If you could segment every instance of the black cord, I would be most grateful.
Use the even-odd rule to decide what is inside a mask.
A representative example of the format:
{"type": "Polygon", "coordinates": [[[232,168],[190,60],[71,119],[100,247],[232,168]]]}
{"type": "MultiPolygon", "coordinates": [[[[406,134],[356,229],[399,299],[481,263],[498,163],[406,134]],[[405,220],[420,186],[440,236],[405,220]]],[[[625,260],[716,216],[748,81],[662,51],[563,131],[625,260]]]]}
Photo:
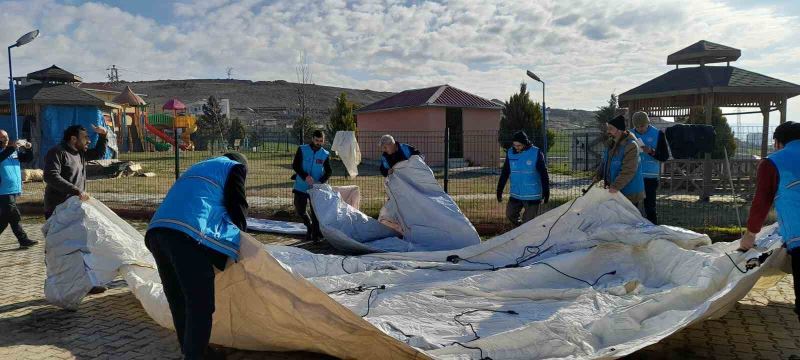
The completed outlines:
{"type": "Polygon", "coordinates": [[[751,269],[742,270],[736,263],[728,253],[726,252],[725,254],[729,259],[732,263],[733,265],[740,273],[745,274],[751,269]]]}
{"type": "Polygon", "coordinates": [[[454,316],[453,319],[455,322],[462,326],[469,326],[474,335],[475,338],[469,341],[473,341],[481,338],[477,333],[472,324],[468,322],[465,323],[460,321],[460,317],[466,315],[478,312],[486,312],[503,313],[511,315],[518,315],[517,311],[509,310],[504,310],[482,309],[475,309],[460,313],[454,316]]]}
{"type": "Polygon", "coordinates": [[[348,274],[352,274],[350,272],[346,270],[344,265],[345,259],[349,257],[349,256],[345,255],[347,256],[343,256],[341,260],[341,266],[344,272],[348,274]]]}
{"type": "Polygon", "coordinates": [[[326,294],[333,295],[357,295],[362,293],[368,290],[370,291],[368,296],[367,303],[367,312],[361,317],[365,317],[370,313],[371,300],[374,292],[378,290],[382,290],[386,289],[386,285],[372,286],[368,286],[360,285],[356,287],[333,291],[326,294]]]}
{"type": "Polygon", "coordinates": [[[560,274],[564,276],[584,283],[592,287],[596,285],[602,278],[608,275],[615,275],[617,270],[610,271],[603,274],[598,277],[595,281],[591,283],[587,281],[565,273],[556,268],[548,263],[544,262],[539,262],[531,265],[531,266],[538,265],[544,265],[552,269],[560,274]]]}
{"type": "Polygon", "coordinates": [[[479,357],[480,356],[479,360],[493,360],[492,358],[488,356],[484,357],[483,355],[483,351],[480,347],[476,347],[468,346],[462,343],[458,342],[454,342],[450,344],[453,345],[458,345],[464,348],[474,350],[478,350],[480,353],[479,357]]]}

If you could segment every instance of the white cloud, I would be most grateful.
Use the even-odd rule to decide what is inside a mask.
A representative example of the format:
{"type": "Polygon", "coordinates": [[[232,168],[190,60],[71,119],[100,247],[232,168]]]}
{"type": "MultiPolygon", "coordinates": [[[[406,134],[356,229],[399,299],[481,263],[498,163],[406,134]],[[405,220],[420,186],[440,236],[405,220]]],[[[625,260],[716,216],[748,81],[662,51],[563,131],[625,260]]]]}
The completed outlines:
{"type": "MultiPolygon", "coordinates": [[[[736,65],[799,83],[797,71],[800,42],[795,35],[800,29],[798,20],[768,7],[740,10],[715,0],[679,1],[620,1],[613,6],[593,1],[508,1],[500,0],[441,2],[365,0],[356,2],[275,0],[270,2],[225,0],[184,1],[173,6],[174,20],[167,25],[96,2],[69,6],[56,0],[34,0],[26,1],[0,1],[0,40],[10,44],[29,29],[40,27],[43,35],[33,43],[14,51],[17,75],[55,64],[77,72],[89,81],[104,80],[104,68],[116,63],[124,80],[225,77],[225,68],[233,66],[236,77],[256,80],[295,79],[295,67],[302,52],[307,52],[317,84],[392,91],[448,83],[488,98],[507,99],[525,78],[525,69],[533,70],[548,82],[548,104],[555,107],[592,109],[604,103],[612,91],[620,93],[671,69],[664,64],[668,54],[702,39],[741,48],[744,56],[736,65]]],[[[538,84],[531,84],[532,93],[538,98],[538,84]]]]}

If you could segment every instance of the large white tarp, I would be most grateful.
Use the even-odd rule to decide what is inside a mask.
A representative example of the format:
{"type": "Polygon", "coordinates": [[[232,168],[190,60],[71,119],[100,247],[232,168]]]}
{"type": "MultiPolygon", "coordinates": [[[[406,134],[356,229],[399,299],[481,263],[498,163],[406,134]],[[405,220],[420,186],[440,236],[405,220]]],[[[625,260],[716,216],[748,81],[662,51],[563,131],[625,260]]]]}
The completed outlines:
{"type": "Polygon", "coordinates": [[[397,163],[393,168],[393,172],[385,180],[385,187],[388,200],[381,212],[380,220],[376,220],[343,201],[341,194],[325,184],[315,185],[309,192],[323,234],[328,242],[338,249],[357,254],[377,252],[404,252],[450,250],[462,248],[480,243],[480,237],[475,229],[450,196],[442,189],[431,170],[420,157],[415,155],[408,160],[397,163]]]}
{"type": "MultiPolygon", "coordinates": [[[[559,207],[506,234],[460,250],[342,256],[313,254],[301,249],[282,246],[268,247],[266,253],[248,234],[243,236],[242,259],[216,275],[216,308],[212,342],[241,349],[318,351],[342,358],[369,359],[378,354],[386,358],[472,359],[487,356],[493,359],[618,358],[650,345],[697,321],[721,316],[754,287],[769,287],[783,275],[780,271],[787,259],[774,225],[758,234],[757,247],[745,254],[736,253],[737,242],[710,244],[708,237],[686,230],[649,224],[624,197],[596,188],[579,199],[559,207]],[[773,251],[764,264],[742,275],[733,265],[745,269],[746,260],[756,258],[763,251],[773,251]]],[[[171,327],[169,311],[154,267],[144,248],[142,236],[97,202],[72,203],[78,205],[56,213],[49,225],[48,238],[86,239],[85,264],[123,264],[119,270],[147,312],[161,325],[171,327]],[[86,225],[58,229],[53,224],[71,218],[86,225]]],[[[70,288],[70,278],[47,277],[51,286],[70,288]]],[[[109,268],[95,269],[96,277],[108,279],[117,273],[109,268]]],[[[47,263],[59,262],[61,257],[51,257],[47,263]]]]}

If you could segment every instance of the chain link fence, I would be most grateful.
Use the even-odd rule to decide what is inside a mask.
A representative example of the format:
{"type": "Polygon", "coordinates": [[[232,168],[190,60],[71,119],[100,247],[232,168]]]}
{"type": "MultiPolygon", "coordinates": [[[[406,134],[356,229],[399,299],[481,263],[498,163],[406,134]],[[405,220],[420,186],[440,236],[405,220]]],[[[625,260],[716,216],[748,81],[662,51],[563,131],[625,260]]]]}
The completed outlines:
{"type": "MultiPolygon", "coordinates": [[[[506,187],[504,203],[497,203],[496,188],[505,155],[497,131],[464,131],[459,134],[448,134],[444,131],[391,132],[397,141],[411,144],[421,151],[439,181],[471,221],[485,233],[508,230],[509,226],[504,214],[509,191],[506,187]]],[[[702,231],[715,227],[732,227],[738,224],[736,212],[738,207],[744,222],[752,195],[758,153],[760,149],[761,127],[739,127],[733,129],[737,144],[736,152],[731,158],[732,178],[728,178],[724,160],[714,160],[713,193],[709,201],[702,201],[699,192],[703,185],[698,183],[697,166],[671,160],[665,164],[657,204],[661,223],[691,228],[702,231]]],[[[236,148],[248,157],[247,195],[253,216],[297,221],[292,209],[292,161],[300,141],[290,130],[271,127],[250,127],[246,138],[238,140],[236,148]]],[[[119,160],[135,162],[147,176],[125,176],[88,181],[88,192],[114,209],[147,213],[155,210],[175,180],[175,155],[170,146],[159,139],[144,149],[166,151],[125,152],[118,155],[119,160]]],[[[551,201],[540,209],[544,212],[581,195],[583,190],[589,186],[604,149],[603,138],[597,129],[567,129],[557,131],[548,153],[548,165],[551,182],[551,201]]],[[[342,162],[332,153],[333,175],[329,181],[331,185],[358,185],[361,195],[361,210],[372,216],[377,216],[386,199],[379,167],[380,150],[378,141],[383,132],[358,132],[357,136],[362,155],[362,163],[358,166],[359,175],[353,179],[349,178],[342,162]]],[[[181,172],[197,162],[224,153],[222,146],[211,142],[205,150],[179,151],[179,167],[181,172]]],[[[22,201],[42,201],[43,183],[26,183],[22,201]]],[[[326,148],[332,143],[333,138],[326,138],[326,148]]]]}

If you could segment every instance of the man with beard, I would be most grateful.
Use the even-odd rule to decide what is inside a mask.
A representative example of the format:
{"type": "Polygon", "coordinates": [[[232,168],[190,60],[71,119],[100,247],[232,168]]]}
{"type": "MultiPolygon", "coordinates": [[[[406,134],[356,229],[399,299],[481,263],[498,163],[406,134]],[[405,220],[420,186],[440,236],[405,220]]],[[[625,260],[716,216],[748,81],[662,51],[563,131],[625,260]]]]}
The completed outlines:
{"type": "Polygon", "coordinates": [[[322,147],[325,141],[323,132],[319,130],[315,130],[312,135],[312,142],[299,146],[293,161],[292,166],[295,173],[292,177],[294,181],[293,191],[294,197],[294,206],[297,213],[301,218],[307,229],[306,240],[313,241],[321,240],[322,236],[318,221],[312,205],[310,211],[310,218],[307,212],[310,197],[308,191],[315,184],[322,183],[326,183],[332,174],[328,151],[322,147]]]}

